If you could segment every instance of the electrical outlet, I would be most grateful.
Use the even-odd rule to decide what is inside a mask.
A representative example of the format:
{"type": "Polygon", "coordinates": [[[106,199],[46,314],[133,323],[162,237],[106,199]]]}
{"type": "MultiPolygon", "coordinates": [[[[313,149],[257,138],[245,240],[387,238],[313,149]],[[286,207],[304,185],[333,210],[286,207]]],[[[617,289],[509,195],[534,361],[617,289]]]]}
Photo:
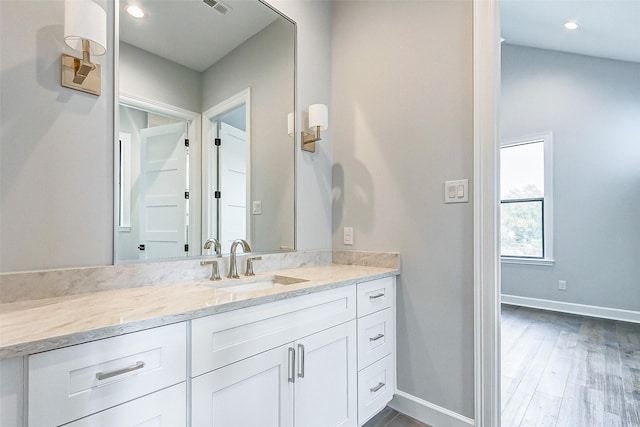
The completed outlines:
{"type": "Polygon", "coordinates": [[[559,280],[558,287],[559,290],[565,291],[566,289],[566,281],[564,280],[559,280]]]}
{"type": "Polygon", "coordinates": [[[261,201],[253,201],[252,206],[252,214],[257,215],[261,215],[262,209],[262,205],[261,201]]]}
{"type": "Polygon", "coordinates": [[[343,232],[343,244],[346,245],[353,245],[353,227],[344,227],[343,232]]]}

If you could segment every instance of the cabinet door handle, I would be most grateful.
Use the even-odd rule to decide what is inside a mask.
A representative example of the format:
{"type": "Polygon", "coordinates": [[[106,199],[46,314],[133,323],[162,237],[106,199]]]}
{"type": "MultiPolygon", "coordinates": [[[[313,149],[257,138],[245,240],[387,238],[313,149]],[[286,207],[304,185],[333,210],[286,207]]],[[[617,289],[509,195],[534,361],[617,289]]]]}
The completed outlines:
{"type": "Polygon", "coordinates": [[[105,373],[101,372],[96,373],[96,378],[100,381],[113,377],[134,371],[144,368],[145,362],[141,361],[137,361],[135,365],[133,365],[117,370],[105,373]]]}
{"type": "Polygon", "coordinates": [[[384,297],[385,294],[383,293],[379,293],[375,295],[370,295],[369,298],[373,300],[374,299],[375,299],[379,298],[384,297]]]}
{"type": "Polygon", "coordinates": [[[299,358],[299,364],[298,377],[300,378],[304,378],[305,366],[305,350],[304,345],[300,344],[298,344],[299,358]]]}
{"type": "Polygon", "coordinates": [[[370,388],[370,392],[374,393],[378,391],[385,386],[385,383],[380,382],[378,385],[372,388],[370,388]]]}
{"type": "Polygon", "coordinates": [[[370,337],[369,339],[371,342],[376,341],[384,337],[384,334],[378,334],[378,335],[374,337],[370,337]]]}
{"type": "Polygon", "coordinates": [[[288,356],[289,372],[288,381],[292,383],[296,382],[295,381],[295,350],[293,347],[289,347],[288,350],[288,356]]]}

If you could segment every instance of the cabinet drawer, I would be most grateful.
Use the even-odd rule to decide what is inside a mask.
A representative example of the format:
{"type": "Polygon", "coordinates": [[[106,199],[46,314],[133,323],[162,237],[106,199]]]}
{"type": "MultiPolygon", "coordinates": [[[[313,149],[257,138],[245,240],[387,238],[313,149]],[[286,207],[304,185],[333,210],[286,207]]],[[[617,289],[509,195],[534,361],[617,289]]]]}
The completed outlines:
{"type": "Polygon", "coordinates": [[[362,317],[372,313],[392,306],[394,298],[394,277],[388,277],[367,282],[357,284],[357,309],[358,317],[362,317]]]}
{"type": "Polygon", "coordinates": [[[389,355],[359,372],[358,377],[358,425],[362,425],[387,405],[392,398],[395,391],[395,373],[392,355],[389,355]]]}
{"type": "Polygon", "coordinates": [[[28,362],[29,425],[33,427],[59,425],[97,412],[186,380],[186,323],[171,325],[37,354],[29,357],[28,362]]]}
{"type": "Polygon", "coordinates": [[[191,376],[195,377],[237,361],[295,340],[299,337],[308,335],[354,319],[356,315],[356,295],[355,286],[345,287],[275,302],[192,320],[192,369],[191,376]]]}
{"type": "Polygon", "coordinates": [[[394,325],[393,310],[389,308],[382,311],[377,312],[363,318],[358,319],[358,368],[362,369],[385,356],[393,351],[394,341],[394,333],[395,329],[394,325]]]}
{"type": "Polygon", "coordinates": [[[64,427],[84,427],[107,426],[130,427],[175,427],[186,426],[186,382],[179,384],[123,404],[66,425],[64,427]]]}

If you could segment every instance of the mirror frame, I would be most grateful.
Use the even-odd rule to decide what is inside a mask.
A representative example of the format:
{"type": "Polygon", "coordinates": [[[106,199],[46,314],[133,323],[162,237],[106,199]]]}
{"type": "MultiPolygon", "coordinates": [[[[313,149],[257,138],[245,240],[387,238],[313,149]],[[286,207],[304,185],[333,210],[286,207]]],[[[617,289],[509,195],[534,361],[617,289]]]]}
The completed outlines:
{"type": "MultiPolygon", "coordinates": [[[[199,255],[188,255],[183,257],[141,260],[117,260],[117,233],[120,205],[118,196],[119,192],[119,184],[115,178],[119,175],[119,143],[119,130],[120,116],[119,112],[120,100],[120,12],[121,0],[113,0],[114,9],[112,50],[113,54],[113,115],[112,119],[113,139],[113,214],[112,229],[113,265],[173,261],[184,261],[208,258],[216,255],[203,255],[200,248],[199,255]]],[[[255,0],[292,24],[294,33],[293,38],[293,97],[294,129],[292,149],[294,182],[293,187],[293,250],[282,250],[251,252],[256,254],[287,253],[298,251],[297,211],[298,169],[298,44],[298,23],[264,0],[255,0]]],[[[190,235],[202,236],[202,218],[201,218],[203,198],[199,196],[198,221],[201,230],[190,235]]],[[[197,181],[197,189],[201,194],[203,178],[201,170],[200,177],[197,181]]],[[[202,147],[198,147],[200,160],[197,165],[202,168],[203,154],[202,147]]],[[[200,135],[198,139],[202,141],[202,123],[196,127],[200,135]]],[[[152,103],[161,111],[163,105],[159,103],[152,103]]],[[[136,98],[126,94],[126,98],[131,100],[136,98]]],[[[202,242],[198,241],[198,247],[202,247],[202,242]]],[[[149,102],[149,100],[138,100],[142,102],[149,102]]],[[[223,251],[223,255],[229,254],[223,251]]]]}

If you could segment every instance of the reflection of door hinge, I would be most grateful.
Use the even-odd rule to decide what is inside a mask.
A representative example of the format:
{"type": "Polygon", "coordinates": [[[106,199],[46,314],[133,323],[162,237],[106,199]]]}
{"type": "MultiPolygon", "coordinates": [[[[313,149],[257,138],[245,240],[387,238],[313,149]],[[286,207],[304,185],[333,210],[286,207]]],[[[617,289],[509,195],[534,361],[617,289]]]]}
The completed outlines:
{"type": "Polygon", "coordinates": [[[189,199],[189,191],[185,191],[184,196],[185,194],[185,199],[189,199]]]}
{"type": "Polygon", "coordinates": [[[215,191],[214,196],[217,199],[221,198],[221,192],[219,191],[215,191]]]}
{"type": "Polygon", "coordinates": [[[185,145],[185,147],[189,147],[189,140],[187,137],[184,141],[185,145]]]}
{"type": "Polygon", "coordinates": [[[215,144],[216,146],[220,146],[221,144],[221,139],[219,138],[215,138],[215,144]]]}
{"type": "Polygon", "coordinates": [[[145,250],[145,246],[144,244],[140,244],[138,247],[138,248],[140,251],[144,251],[145,250]]]}
{"type": "Polygon", "coordinates": [[[189,244],[185,244],[184,247],[184,251],[187,252],[189,251],[189,244]]]}

